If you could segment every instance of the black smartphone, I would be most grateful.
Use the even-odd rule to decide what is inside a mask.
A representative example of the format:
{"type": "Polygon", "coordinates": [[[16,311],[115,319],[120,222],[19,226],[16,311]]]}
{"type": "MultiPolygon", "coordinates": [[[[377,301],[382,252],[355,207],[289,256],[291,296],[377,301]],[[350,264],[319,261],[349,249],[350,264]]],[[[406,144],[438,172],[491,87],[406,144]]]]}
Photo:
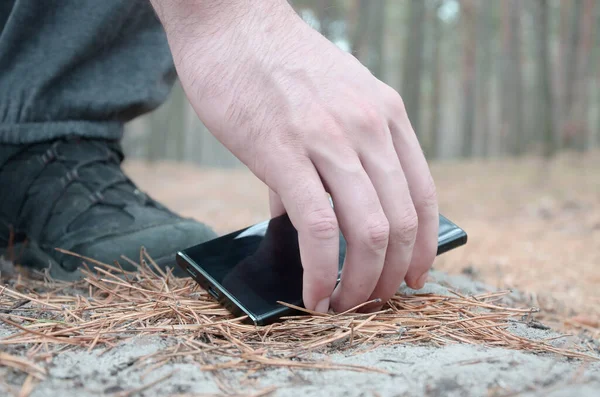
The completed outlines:
{"type": "MultiPolygon", "coordinates": [[[[302,307],[302,286],[303,272],[300,256],[297,233],[288,216],[285,214],[266,221],[208,241],[177,253],[176,263],[235,316],[247,315],[247,322],[259,325],[264,325],[277,321],[280,317],[294,314],[296,311],[277,302],[283,302],[302,307]]],[[[466,243],[467,237],[465,231],[440,214],[440,222],[437,255],[441,254],[466,243]]],[[[346,241],[340,233],[339,267],[338,282],[346,252],[346,241]]]]}

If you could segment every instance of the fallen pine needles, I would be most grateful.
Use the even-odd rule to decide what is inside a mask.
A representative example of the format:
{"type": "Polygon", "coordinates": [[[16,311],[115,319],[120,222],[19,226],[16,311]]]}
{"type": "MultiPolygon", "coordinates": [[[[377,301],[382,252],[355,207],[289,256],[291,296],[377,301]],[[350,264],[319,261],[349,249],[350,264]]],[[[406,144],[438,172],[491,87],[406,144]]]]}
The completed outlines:
{"type": "MultiPolygon", "coordinates": [[[[236,318],[218,304],[190,278],[174,278],[170,272],[159,271],[150,257],[143,250],[137,272],[124,271],[118,263],[114,267],[84,258],[85,263],[94,265],[94,270],[84,270],[86,280],[70,284],[56,284],[53,280],[40,281],[19,279],[18,288],[5,286],[0,290],[0,320],[16,331],[0,341],[0,346],[27,346],[29,359],[37,354],[57,354],[55,348],[69,349],[77,348],[110,350],[120,343],[134,337],[155,335],[174,337],[179,343],[158,353],[138,360],[139,364],[159,366],[177,357],[198,357],[204,370],[215,371],[227,368],[253,370],[269,367],[332,369],[383,372],[374,368],[339,364],[310,358],[310,353],[351,348],[357,351],[365,351],[379,346],[413,343],[431,343],[438,345],[453,343],[466,343],[543,353],[553,353],[572,358],[596,359],[583,352],[558,348],[547,341],[527,339],[509,332],[507,328],[522,316],[530,316],[536,310],[506,307],[497,302],[508,292],[496,292],[469,297],[457,293],[452,296],[428,295],[396,295],[378,312],[365,314],[352,311],[336,314],[313,313],[304,309],[303,315],[286,318],[280,322],[263,327],[246,324],[243,317],[236,318]]],[[[32,379],[43,380],[46,370],[28,359],[0,353],[0,365],[8,366],[31,375],[32,379]]]]}

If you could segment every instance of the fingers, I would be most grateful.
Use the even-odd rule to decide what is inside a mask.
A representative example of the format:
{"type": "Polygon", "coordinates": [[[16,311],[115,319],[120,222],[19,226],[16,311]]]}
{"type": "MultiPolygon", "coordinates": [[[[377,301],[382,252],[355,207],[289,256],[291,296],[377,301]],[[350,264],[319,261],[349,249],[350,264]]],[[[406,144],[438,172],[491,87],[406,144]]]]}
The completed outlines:
{"type": "MultiPolygon", "coordinates": [[[[407,182],[398,157],[392,145],[391,136],[388,135],[389,144],[385,146],[386,150],[376,152],[369,151],[361,155],[362,162],[379,196],[380,201],[390,226],[390,235],[383,269],[378,282],[369,299],[370,300],[378,298],[385,302],[393,296],[404,279],[410,265],[418,227],[418,217],[411,198],[407,182]]],[[[366,309],[377,309],[382,305],[375,305],[366,309]]]]}
{"type": "Polygon", "coordinates": [[[388,115],[389,129],[382,132],[369,134],[369,140],[349,142],[343,139],[344,133],[328,134],[328,140],[320,143],[312,142],[306,155],[293,160],[289,158],[277,172],[276,191],[270,191],[270,206],[272,217],[287,212],[298,233],[301,257],[304,270],[303,300],[307,308],[323,312],[327,311],[330,305],[337,311],[345,311],[370,299],[379,298],[385,301],[395,294],[403,279],[412,288],[421,289],[437,252],[439,217],[434,184],[425,158],[398,95],[397,100],[388,115]],[[333,290],[337,277],[340,227],[347,241],[346,257],[340,284],[333,290]],[[332,195],[336,205],[335,211],[331,208],[325,187],[332,195]]]}
{"type": "Polygon", "coordinates": [[[322,178],[326,183],[335,203],[335,211],[347,243],[347,251],[340,282],[330,298],[333,309],[338,312],[347,310],[367,300],[375,287],[382,271],[389,237],[389,224],[383,211],[376,191],[356,154],[343,154],[339,147],[322,145],[318,153],[314,153],[311,157],[322,178]]]}
{"type": "Polygon", "coordinates": [[[285,213],[285,208],[278,194],[273,191],[273,190],[269,188],[269,197],[270,213],[272,218],[282,215],[285,213]]]}
{"type": "MultiPolygon", "coordinates": [[[[303,300],[306,308],[322,312],[327,312],[330,306],[330,298],[335,286],[338,274],[339,232],[338,222],[318,173],[308,158],[304,157],[293,162],[290,160],[285,164],[294,170],[279,169],[274,186],[277,186],[277,193],[291,220],[298,233],[301,260],[303,267],[303,300]]],[[[279,213],[282,208],[277,200],[271,200],[271,212],[279,213]]]]}
{"type": "Polygon", "coordinates": [[[437,247],[439,220],[438,206],[435,189],[435,185],[425,158],[409,120],[404,112],[399,112],[392,116],[390,127],[394,146],[406,178],[418,218],[418,225],[416,239],[410,264],[405,280],[408,286],[415,289],[419,289],[423,287],[429,270],[435,258],[437,247]]]}

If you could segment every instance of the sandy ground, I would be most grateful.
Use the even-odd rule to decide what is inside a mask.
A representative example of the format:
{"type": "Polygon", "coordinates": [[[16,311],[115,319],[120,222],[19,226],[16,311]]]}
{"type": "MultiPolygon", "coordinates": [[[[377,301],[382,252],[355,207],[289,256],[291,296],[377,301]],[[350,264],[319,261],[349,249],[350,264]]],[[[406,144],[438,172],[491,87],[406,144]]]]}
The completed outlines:
{"type": "MultiPolygon", "coordinates": [[[[427,345],[405,345],[377,348],[363,353],[351,350],[330,354],[315,353],[316,357],[338,363],[360,365],[387,371],[387,374],[338,370],[296,370],[277,368],[258,371],[250,375],[236,371],[207,372],[200,370],[198,362],[186,356],[154,369],[137,365],[137,359],[173,345],[177,342],[174,338],[141,337],[120,345],[105,354],[99,355],[104,349],[74,351],[60,354],[48,365],[49,377],[35,388],[32,397],[71,395],[84,396],[110,395],[115,396],[143,395],[147,396],[184,395],[188,396],[225,395],[224,390],[234,395],[259,395],[263,392],[276,396],[473,396],[597,396],[600,389],[600,363],[565,359],[557,356],[462,344],[452,344],[442,347],[427,345]]],[[[425,293],[448,294],[446,286],[465,294],[473,294],[492,289],[465,276],[449,276],[441,272],[433,272],[430,282],[420,292],[425,293]]],[[[561,335],[551,330],[541,330],[516,322],[508,328],[511,333],[533,339],[555,338],[561,335]]],[[[23,382],[25,376],[0,368],[0,376],[5,376],[9,384],[17,385],[23,382]]],[[[581,343],[581,339],[565,337],[556,339],[553,344],[560,347],[572,347],[581,343]]],[[[18,387],[0,386],[0,393],[17,394],[18,387]]],[[[9,335],[12,331],[0,324],[0,336],[9,335]]],[[[519,294],[512,294],[510,299],[520,300],[519,294]]]]}
{"type": "MultiPolygon", "coordinates": [[[[542,309],[539,318],[554,325],[556,330],[543,330],[516,323],[509,328],[512,333],[534,339],[555,338],[567,331],[573,335],[556,338],[552,343],[562,347],[596,346],[588,353],[600,357],[598,331],[600,260],[600,156],[585,158],[566,157],[548,166],[533,160],[433,165],[440,196],[441,211],[466,229],[471,237],[467,246],[439,258],[424,292],[446,293],[446,285],[464,293],[474,293],[508,287],[516,289],[511,298],[514,304],[538,304],[542,309]]],[[[378,348],[368,352],[346,351],[323,355],[321,359],[379,368],[390,373],[269,369],[248,375],[234,371],[206,372],[190,357],[182,357],[153,370],[135,365],[136,359],[176,343],[173,338],[142,337],[117,347],[100,357],[99,350],[67,352],[46,363],[50,375],[33,390],[32,396],[87,396],[110,395],[118,396],[213,395],[239,395],[317,396],[598,396],[600,391],[600,363],[566,359],[556,356],[461,344],[452,344],[442,348],[429,345],[406,345],[378,348]]],[[[200,170],[192,166],[168,164],[150,165],[129,162],[127,169],[141,187],[182,214],[203,220],[222,233],[268,218],[265,187],[246,171],[200,170]]],[[[0,367],[0,395],[17,394],[26,376],[0,367]]],[[[0,323],[0,337],[8,336],[14,331],[0,323]]]]}

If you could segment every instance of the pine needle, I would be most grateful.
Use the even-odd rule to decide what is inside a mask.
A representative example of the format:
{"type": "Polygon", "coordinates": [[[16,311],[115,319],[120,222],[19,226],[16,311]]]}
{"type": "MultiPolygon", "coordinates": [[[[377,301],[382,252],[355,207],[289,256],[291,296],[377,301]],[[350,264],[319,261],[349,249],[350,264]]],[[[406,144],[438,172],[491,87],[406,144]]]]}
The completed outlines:
{"type": "MultiPolygon", "coordinates": [[[[380,346],[414,343],[431,343],[438,346],[455,342],[558,355],[585,360],[598,360],[582,350],[573,350],[555,347],[547,340],[531,340],[508,332],[506,327],[520,321],[523,316],[531,316],[539,310],[532,308],[515,308],[504,306],[499,302],[509,291],[467,296],[457,293],[452,296],[426,294],[405,296],[397,294],[376,313],[357,313],[356,310],[375,301],[360,305],[341,314],[317,313],[282,302],[280,304],[300,310],[299,316],[289,316],[276,323],[261,327],[244,323],[246,316],[234,317],[191,279],[173,277],[170,272],[160,270],[144,249],[136,272],[124,271],[120,265],[112,266],[81,257],[84,261],[94,264],[94,270],[83,269],[85,280],[72,283],[20,279],[17,285],[0,288],[0,307],[7,308],[0,316],[0,320],[15,330],[13,334],[0,340],[0,346],[28,346],[28,360],[0,352],[0,364],[28,374],[22,393],[30,392],[36,381],[43,380],[48,372],[35,361],[43,356],[46,363],[66,347],[103,350],[103,354],[124,341],[141,335],[170,336],[180,343],[138,360],[137,365],[147,365],[152,371],[181,356],[193,357],[204,370],[215,371],[225,369],[253,371],[270,367],[386,372],[376,368],[337,364],[310,358],[309,352],[351,349],[353,353],[365,352],[380,346]],[[64,290],[80,292],[68,294],[64,290]]],[[[166,379],[165,377],[140,388],[120,394],[126,396],[140,392],[166,379]]],[[[263,395],[271,393],[271,389],[265,390],[263,395]]]]}

